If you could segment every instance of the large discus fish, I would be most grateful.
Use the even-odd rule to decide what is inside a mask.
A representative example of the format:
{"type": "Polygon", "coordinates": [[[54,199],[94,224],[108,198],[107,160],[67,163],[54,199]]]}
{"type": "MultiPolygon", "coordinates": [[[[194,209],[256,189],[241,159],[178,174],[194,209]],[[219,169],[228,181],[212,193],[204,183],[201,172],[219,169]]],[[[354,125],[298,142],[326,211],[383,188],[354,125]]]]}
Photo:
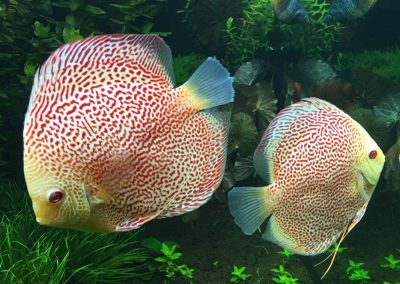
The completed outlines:
{"type": "Polygon", "coordinates": [[[26,115],[24,127],[24,167],[26,182],[38,223],[52,226],[72,228],[88,231],[124,231],[138,228],[144,223],[152,219],[179,215],[197,208],[207,202],[221,181],[224,172],[230,113],[218,111],[216,107],[233,101],[232,79],[218,61],[208,58],[184,85],[175,88],[171,52],[162,39],[155,35],[101,35],[67,44],[56,50],[36,73],[30,101],[26,115]]]}
{"type": "Polygon", "coordinates": [[[263,238],[297,254],[306,255],[315,255],[323,252],[333,244],[340,236],[348,233],[361,219],[377,183],[385,160],[384,154],[375,142],[363,128],[347,114],[328,102],[315,98],[309,98],[294,104],[280,112],[270,124],[254,154],[254,166],[257,172],[270,185],[263,187],[234,187],[229,193],[229,208],[236,222],[245,234],[252,234],[269,218],[263,238]]]}

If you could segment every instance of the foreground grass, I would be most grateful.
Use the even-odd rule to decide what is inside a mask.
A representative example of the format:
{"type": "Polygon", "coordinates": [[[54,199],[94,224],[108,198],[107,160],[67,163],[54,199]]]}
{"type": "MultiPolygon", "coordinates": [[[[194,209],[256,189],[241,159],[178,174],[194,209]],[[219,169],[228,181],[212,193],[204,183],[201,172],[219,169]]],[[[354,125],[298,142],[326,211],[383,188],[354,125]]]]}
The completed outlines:
{"type": "Polygon", "coordinates": [[[147,272],[147,263],[148,257],[145,250],[141,248],[137,240],[137,232],[131,232],[120,234],[115,233],[107,234],[85,233],[75,231],[44,227],[37,224],[33,215],[31,207],[23,189],[13,184],[0,184],[0,210],[3,214],[0,223],[0,283],[127,283],[136,278],[146,276],[147,272]]]}

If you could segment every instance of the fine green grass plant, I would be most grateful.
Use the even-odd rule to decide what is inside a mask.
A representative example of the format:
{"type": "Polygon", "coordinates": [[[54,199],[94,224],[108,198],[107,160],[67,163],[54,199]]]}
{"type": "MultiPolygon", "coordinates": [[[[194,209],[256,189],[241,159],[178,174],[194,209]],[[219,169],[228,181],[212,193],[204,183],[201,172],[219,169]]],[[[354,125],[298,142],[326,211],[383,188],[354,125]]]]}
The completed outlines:
{"type": "Polygon", "coordinates": [[[35,218],[26,196],[19,201],[18,194],[23,188],[13,188],[7,185],[1,185],[0,197],[15,205],[1,210],[4,214],[0,222],[0,279],[0,283],[121,283],[121,281],[131,281],[140,277],[146,277],[149,273],[147,269],[147,261],[149,257],[145,249],[139,246],[138,239],[138,231],[125,234],[107,234],[87,233],[69,230],[41,226],[35,222],[35,218]],[[8,186],[8,191],[15,190],[14,194],[5,195],[4,186],[8,186]],[[16,210],[18,206],[20,210],[16,210]]]}

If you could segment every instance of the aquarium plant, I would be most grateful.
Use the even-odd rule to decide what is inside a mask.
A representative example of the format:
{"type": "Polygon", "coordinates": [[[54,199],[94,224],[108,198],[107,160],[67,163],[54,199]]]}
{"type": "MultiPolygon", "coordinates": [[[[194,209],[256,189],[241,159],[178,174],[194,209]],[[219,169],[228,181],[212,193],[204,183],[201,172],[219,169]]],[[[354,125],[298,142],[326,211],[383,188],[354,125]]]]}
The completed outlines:
{"type": "Polygon", "coordinates": [[[400,71],[398,67],[400,64],[400,48],[396,47],[391,48],[386,50],[366,50],[362,52],[358,53],[344,53],[344,60],[349,67],[351,71],[355,72],[360,68],[369,70],[381,76],[386,78],[400,83],[400,71]]]}
{"type": "Polygon", "coordinates": [[[298,283],[298,279],[292,276],[289,272],[285,270],[283,263],[276,268],[272,268],[271,271],[272,271],[274,275],[272,279],[274,283],[283,284],[296,284],[298,283]]]}
{"type": "Polygon", "coordinates": [[[285,259],[289,259],[290,257],[294,255],[295,254],[291,252],[286,249],[284,249],[279,251],[278,250],[278,254],[282,255],[285,259]]]}
{"type": "Polygon", "coordinates": [[[309,0],[304,0],[303,2],[306,10],[310,16],[311,21],[308,25],[294,24],[290,24],[280,23],[277,28],[281,39],[278,43],[284,49],[294,51],[303,57],[308,58],[322,58],[326,60],[333,60],[332,56],[337,55],[333,50],[334,45],[338,40],[338,38],[342,31],[343,27],[342,23],[338,23],[327,24],[322,20],[324,16],[328,11],[329,5],[327,1],[309,0]]]}
{"type": "Polygon", "coordinates": [[[103,234],[87,233],[70,230],[63,230],[41,226],[36,223],[27,198],[21,194],[25,189],[14,184],[1,184],[0,197],[8,203],[6,207],[1,203],[3,216],[0,221],[0,283],[119,283],[147,276],[151,273],[147,269],[148,251],[139,246],[138,237],[139,231],[128,234],[103,234]]]}
{"type": "Polygon", "coordinates": [[[178,261],[181,257],[184,254],[175,250],[179,247],[179,244],[172,242],[163,242],[153,237],[152,237],[142,240],[141,245],[149,249],[157,256],[153,257],[154,265],[149,265],[149,270],[152,271],[157,270],[165,276],[167,281],[171,281],[175,279],[179,275],[187,279],[192,279],[192,274],[194,269],[190,268],[185,264],[179,264],[178,261]]]}
{"type": "Polygon", "coordinates": [[[268,51],[271,46],[268,36],[273,27],[274,20],[274,13],[272,1],[268,0],[252,0],[248,1],[242,1],[244,6],[242,15],[239,17],[230,16],[226,21],[226,28],[227,39],[225,57],[225,63],[232,68],[237,68],[246,61],[255,57],[256,52],[260,50],[264,52],[268,51]]]}
{"type": "Polygon", "coordinates": [[[363,283],[367,283],[367,281],[371,279],[368,271],[361,267],[365,264],[361,262],[356,262],[352,260],[349,260],[349,263],[347,268],[346,271],[349,280],[353,282],[363,284],[363,283]]]}
{"type": "Polygon", "coordinates": [[[400,269],[400,259],[396,259],[391,253],[390,255],[385,257],[386,263],[381,265],[381,267],[386,268],[393,270],[399,271],[400,269]]]}
{"type": "Polygon", "coordinates": [[[335,253],[339,254],[343,253],[346,249],[347,251],[347,248],[343,246],[340,246],[339,248],[339,244],[338,242],[334,242],[332,246],[326,251],[331,254],[337,252],[335,253]]]}
{"type": "Polygon", "coordinates": [[[239,267],[235,265],[233,265],[233,270],[232,268],[230,282],[233,283],[244,283],[246,280],[247,279],[251,277],[251,274],[249,274],[245,273],[246,267],[239,267]]]}
{"type": "Polygon", "coordinates": [[[194,72],[204,61],[207,57],[206,56],[201,54],[200,54],[193,53],[181,56],[177,56],[173,58],[174,71],[175,75],[175,86],[179,86],[186,82],[194,72]]]}
{"type": "Polygon", "coordinates": [[[201,50],[208,50],[211,54],[220,56],[223,55],[226,47],[225,39],[226,35],[225,30],[226,20],[231,17],[240,17],[242,14],[242,0],[186,0],[187,2],[184,11],[186,15],[185,19],[185,24],[189,23],[192,28],[195,43],[199,48],[201,50]]]}

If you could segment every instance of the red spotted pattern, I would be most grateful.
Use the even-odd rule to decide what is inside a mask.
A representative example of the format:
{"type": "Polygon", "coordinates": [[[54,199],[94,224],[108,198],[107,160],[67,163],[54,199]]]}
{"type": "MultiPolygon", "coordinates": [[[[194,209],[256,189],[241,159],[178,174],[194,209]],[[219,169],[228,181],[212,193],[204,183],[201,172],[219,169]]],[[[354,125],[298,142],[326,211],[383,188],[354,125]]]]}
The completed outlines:
{"type": "Polygon", "coordinates": [[[172,89],[171,71],[162,64],[169,64],[169,49],[161,39],[153,35],[106,35],[91,38],[65,45],[57,50],[47,61],[36,76],[24,129],[25,156],[34,158],[39,161],[41,169],[48,172],[59,181],[72,180],[83,181],[93,196],[100,191],[110,193],[111,199],[102,213],[111,230],[130,230],[151,219],[154,214],[160,217],[173,216],[195,209],[206,202],[220,183],[224,171],[227,121],[207,112],[200,112],[186,105],[182,88],[172,89]]]}
{"type": "Polygon", "coordinates": [[[359,126],[347,115],[332,105],[316,99],[309,99],[290,106],[281,112],[271,123],[255,153],[256,156],[264,155],[270,162],[272,174],[272,182],[282,191],[279,196],[278,207],[274,213],[275,218],[285,235],[295,242],[303,251],[316,253],[325,250],[334,242],[364,204],[365,200],[355,192],[356,175],[355,168],[356,158],[362,149],[359,132],[359,126]]]}

